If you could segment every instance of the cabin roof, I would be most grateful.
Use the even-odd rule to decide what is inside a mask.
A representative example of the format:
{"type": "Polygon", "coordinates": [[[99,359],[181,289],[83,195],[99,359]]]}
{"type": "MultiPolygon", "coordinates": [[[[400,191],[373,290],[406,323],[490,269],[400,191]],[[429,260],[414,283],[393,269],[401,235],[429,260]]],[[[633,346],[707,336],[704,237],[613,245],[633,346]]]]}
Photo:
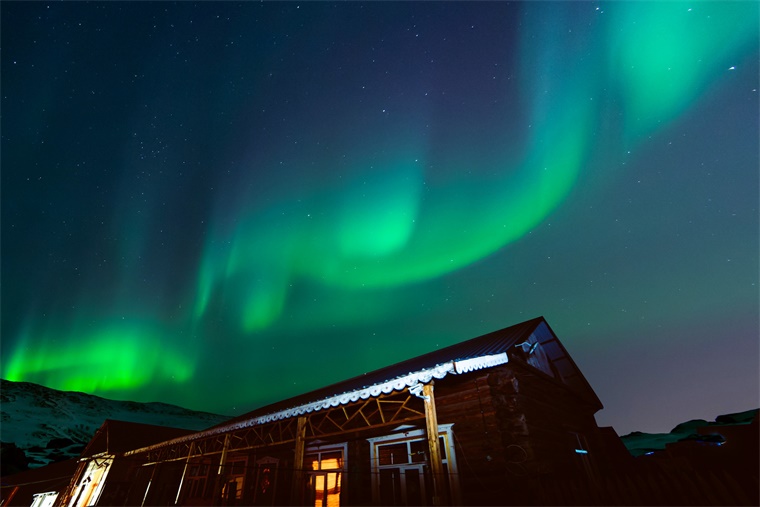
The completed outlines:
{"type": "Polygon", "coordinates": [[[106,419],[82,453],[80,457],[87,457],[106,452],[110,454],[125,452],[132,449],[143,447],[195,433],[197,431],[176,428],[110,419],[106,419]]]}
{"type": "MultiPolygon", "coordinates": [[[[458,374],[506,363],[509,359],[508,353],[516,346],[530,339],[540,344],[564,383],[572,391],[598,410],[603,405],[542,316],[521,323],[446,347],[303,394],[268,405],[234,418],[191,436],[179,438],[150,447],[158,447],[191,439],[217,434],[316,411],[404,388],[411,388],[434,378],[442,378],[448,374],[458,374]]],[[[127,453],[132,454],[149,448],[147,447],[127,453]]]]}
{"type": "Polygon", "coordinates": [[[75,457],[64,461],[56,462],[37,468],[30,469],[18,472],[12,475],[2,477],[2,491],[0,495],[3,505],[31,505],[35,494],[50,492],[59,492],[67,487],[77,468],[78,461],[75,457]],[[10,496],[10,502],[7,501],[10,496]]]}
{"type": "Polygon", "coordinates": [[[518,343],[528,336],[544,318],[538,318],[440,349],[342,381],[284,400],[260,408],[229,420],[213,427],[227,426],[232,423],[262,416],[328,398],[339,394],[352,392],[406,376],[410,373],[433,368],[437,365],[456,360],[463,360],[505,353],[513,344],[518,343]]]}
{"type": "Polygon", "coordinates": [[[526,341],[532,334],[542,346],[569,387],[592,404],[602,408],[602,404],[578,368],[543,317],[538,317],[521,323],[467,340],[391,365],[309,392],[265,406],[211,427],[213,428],[227,426],[233,423],[263,416],[332,397],[340,394],[353,392],[407,376],[412,372],[428,370],[448,362],[496,356],[508,352],[516,345],[526,341]]]}

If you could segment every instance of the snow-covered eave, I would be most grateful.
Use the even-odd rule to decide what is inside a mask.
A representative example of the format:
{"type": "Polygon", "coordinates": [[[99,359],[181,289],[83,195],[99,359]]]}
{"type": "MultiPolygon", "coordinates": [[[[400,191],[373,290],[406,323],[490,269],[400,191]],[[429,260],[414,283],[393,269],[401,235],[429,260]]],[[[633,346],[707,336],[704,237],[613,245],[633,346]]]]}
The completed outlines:
{"type": "Polygon", "coordinates": [[[450,374],[460,374],[504,364],[508,362],[507,352],[459,360],[454,360],[439,364],[431,368],[426,368],[386,381],[312,402],[210,429],[170,440],[142,448],[126,452],[125,456],[151,451],[163,447],[226,433],[280,420],[302,415],[350,403],[409,388],[410,392],[419,396],[421,386],[428,383],[434,379],[441,379],[450,374]]]}

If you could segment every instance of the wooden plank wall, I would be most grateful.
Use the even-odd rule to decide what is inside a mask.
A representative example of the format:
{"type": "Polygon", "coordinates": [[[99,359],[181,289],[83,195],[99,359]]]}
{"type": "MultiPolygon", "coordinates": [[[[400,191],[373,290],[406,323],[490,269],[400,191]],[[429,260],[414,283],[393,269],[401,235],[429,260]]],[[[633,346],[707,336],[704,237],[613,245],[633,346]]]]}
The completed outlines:
{"type": "Polygon", "coordinates": [[[439,423],[453,422],[463,502],[472,505],[520,505],[533,504],[541,475],[561,473],[568,476],[593,475],[589,458],[575,453],[571,431],[585,434],[589,447],[594,445],[597,428],[593,414],[595,409],[572,395],[565,386],[528,366],[510,363],[482,372],[474,372],[439,384],[436,388],[439,423]]]}
{"type": "Polygon", "coordinates": [[[454,423],[455,447],[459,473],[459,479],[463,503],[470,505],[498,505],[504,503],[503,474],[508,465],[502,442],[501,432],[493,402],[487,374],[480,372],[474,372],[460,377],[447,377],[446,382],[436,383],[436,402],[439,424],[454,423]]]}

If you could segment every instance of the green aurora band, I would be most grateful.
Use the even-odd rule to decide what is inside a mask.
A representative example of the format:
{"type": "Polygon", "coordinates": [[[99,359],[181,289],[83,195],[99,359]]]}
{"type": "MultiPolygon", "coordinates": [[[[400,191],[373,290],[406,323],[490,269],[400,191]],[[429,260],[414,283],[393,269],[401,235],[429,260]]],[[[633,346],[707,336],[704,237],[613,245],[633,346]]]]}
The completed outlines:
{"type": "Polygon", "coordinates": [[[76,346],[70,346],[71,341],[62,342],[60,333],[37,332],[23,335],[15,352],[4,369],[5,379],[21,381],[48,382],[55,388],[68,391],[125,393],[152,382],[186,382],[193,376],[195,360],[164,345],[161,339],[165,332],[148,323],[116,320],[94,330],[75,329],[68,340],[76,339],[76,346]]]}
{"type": "MultiPolygon", "coordinates": [[[[228,236],[212,236],[199,277],[196,318],[201,318],[212,294],[238,303],[238,316],[230,316],[247,332],[260,331],[276,323],[286,303],[288,288],[293,280],[303,276],[339,289],[360,290],[414,283],[442,275],[467,266],[522,237],[558,207],[576,183],[594,140],[599,103],[592,100],[610,86],[623,97],[625,120],[623,137],[638,139],[675,118],[705,91],[709,76],[724,67],[737,50],[751,41],[755,27],[741,4],[700,4],[695,13],[686,3],[627,3],[613,9],[616,19],[608,33],[587,33],[588,48],[608,48],[609,54],[578,60],[575,47],[567,48],[547,34],[540,42],[525,39],[521,51],[523,67],[529,69],[522,90],[533,105],[529,122],[537,133],[516,165],[494,162],[495,177],[485,189],[482,183],[461,179],[444,188],[426,189],[421,182],[425,146],[378,166],[366,179],[327,198],[307,196],[286,201],[269,210],[239,209],[236,215],[250,218],[228,236]],[[310,214],[303,212],[302,200],[314,199],[310,214]],[[607,72],[599,72],[591,62],[604,61],[607,72]],[[233,245],[228,249],[219,249],[216,245],[233,245]],[[335,200],[348,205],[334,207],[335,200]]],[[[537,7],[526,20],[534,25],[562,26],[569,22],[555,5],[537,7]]],[[[511,146],[511,152],[522,152],[520,146],[511,146]]],[[[403,136],[396,143],[405,144],[403,136]]]]}
{"type": "MultiPolygon", "coordinates": [[[[752,47],[757,25],[757,3],[622,2],[604,5],[606,20],[590,19],[582,37],[574,33],[575,47],[558,34],[580,7],[540,3],[526,4],[517,57],[520,95],[527,109],[522,121],[530,126],[530,139],[513,141],[505,125],[501,158],[482,168],[476,154],[463,146],[462,157],[473,156],[472,166],[444,168],[457,177],[437,179],[426,171],[432,148],[422,134],[409,136],[425,120],[408,115],[407,125],[378,146],[371,146],[374,133],[368,131],[347,176],[338,183],[297,190],[264,203],[242,185],[237,200],[226,195],[217,207],[197,270],[195,292],[177,304],[185,309],[169,321],[160,311],[143,308],[126,320],[92,317],[87,324],[58,329],[38,317],[33,318],[11,354],[3,358],[3,378],[35,382],[59,389],[115,394],[154,384],[185,384],[193,378],[203,334],[213,333],[216,321],[251,340],[265,332],[292,327],[350,325],[384,318],[404,301],[403,288],[463,269],[520,239],[558,209],[575,186],[584,184],[583,168],[593,153],[607,105],[614,101],[623,118],[617,134],[622,145],[640,144],[676,119],[708,90],[717,76],[752,47]],[[309,306],[294,297],[300,283],[315,287],[333,302],[309,306]],[[362,160],[362,151],[385,154],[362,160]]],[[[135,305],[123,304],[94,310],[91,315],[114,315],[135,305]]],[[[340,165],[340,160],[323,160],[319,164],[340,165]]],[[[143,297],[135,291],[126,301],[143,297]]]]}

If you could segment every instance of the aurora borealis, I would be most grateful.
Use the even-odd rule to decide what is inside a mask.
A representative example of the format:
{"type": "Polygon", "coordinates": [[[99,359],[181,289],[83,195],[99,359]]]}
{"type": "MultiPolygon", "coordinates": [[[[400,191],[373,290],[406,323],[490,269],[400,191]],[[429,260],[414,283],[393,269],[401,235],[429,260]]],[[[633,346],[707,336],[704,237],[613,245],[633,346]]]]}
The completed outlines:
{"type": "Polygon", "coordinates": [[[758,407],[758,4],[754,2],[673,2],[520,2],[232,3],[2,3],[2,377],[113,398],[163,402],[233,415],[540,315],[545,316],[606,406],[597,419],[621,431],[668,431],[678,422],[758,407]]]}

